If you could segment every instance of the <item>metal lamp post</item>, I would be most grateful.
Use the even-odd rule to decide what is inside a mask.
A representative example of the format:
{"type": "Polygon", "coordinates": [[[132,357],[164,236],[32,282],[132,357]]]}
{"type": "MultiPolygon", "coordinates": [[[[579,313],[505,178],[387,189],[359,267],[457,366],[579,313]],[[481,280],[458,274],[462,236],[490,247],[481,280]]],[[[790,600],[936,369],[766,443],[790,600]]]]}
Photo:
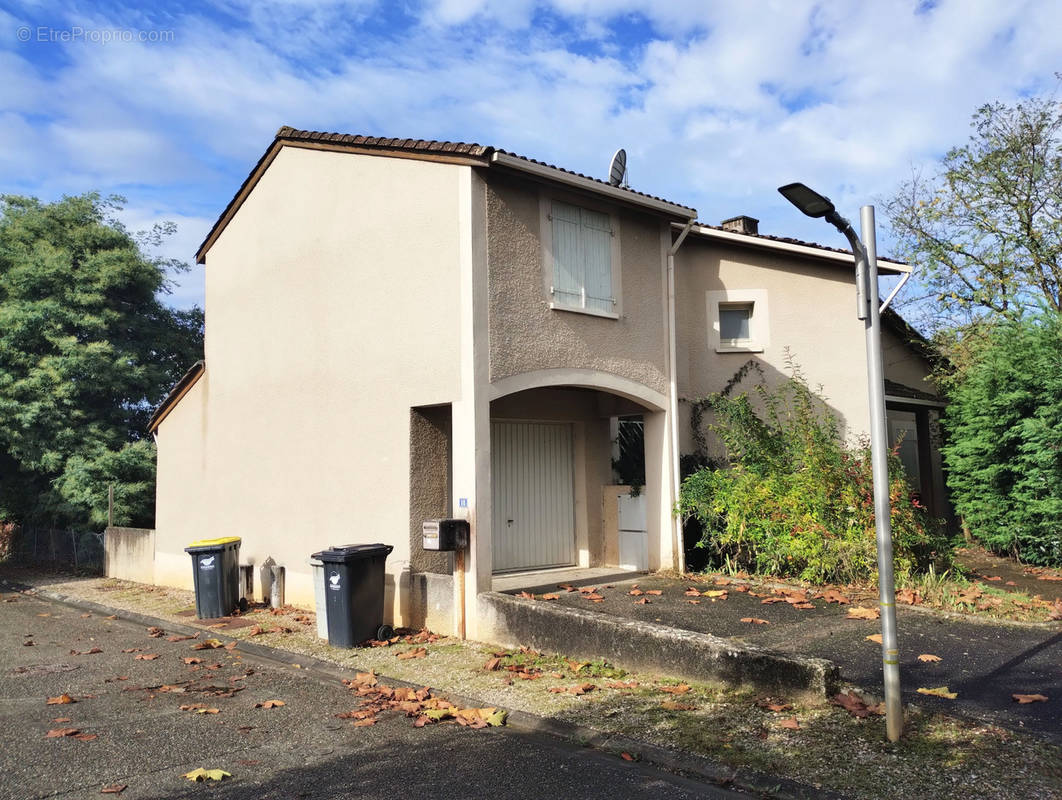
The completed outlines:
{"type": "Polygon", "coordinates": [[[899,671],[891,524],[883,363],[880,330],[880,317],[874,207],[862,206],[860,216],[862,238],[857,235],[850,222],[838,214],[831,200],[800,183],[779,187],[779,192],[805,215],[815,218],[823,218],[845,235],[851,245],[855,260],[857,295],[857,318],[864,321],[867,359],[875,519],[878,571],[887,738],[896,742],[901,736],[903,724],[899,671]]]}

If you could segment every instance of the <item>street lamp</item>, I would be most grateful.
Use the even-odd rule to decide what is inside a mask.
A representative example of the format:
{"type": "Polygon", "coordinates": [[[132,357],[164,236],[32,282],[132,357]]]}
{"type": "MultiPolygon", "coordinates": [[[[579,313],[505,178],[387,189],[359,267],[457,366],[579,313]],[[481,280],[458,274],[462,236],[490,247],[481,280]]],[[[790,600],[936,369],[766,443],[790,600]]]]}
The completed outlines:
{"type": "Polygon", "coordinates": [[[824,219],[838,229],[848,240],[854,253],[857,291],[857,318],[864,320],[867,360],[875,519],[882,634],[882,647],[887,738],[896,742],[901,737],[903,722],[900,688],[891,528],[883,365],[881,343],[874,207],[862,206],[860,216],[862,239],[857,235],[850,222],[839,214],[830,200],[801,183],[793,183],[779,188],[781,194],[807,216],[824,219]]]}

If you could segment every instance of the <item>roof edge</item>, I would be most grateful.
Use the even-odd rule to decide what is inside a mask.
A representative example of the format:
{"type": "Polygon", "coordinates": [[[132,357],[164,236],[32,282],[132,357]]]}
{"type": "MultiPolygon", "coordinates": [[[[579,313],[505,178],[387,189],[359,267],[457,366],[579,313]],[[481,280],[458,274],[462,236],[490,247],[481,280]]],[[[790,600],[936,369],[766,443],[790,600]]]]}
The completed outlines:
{"type": "Polygon", "coordinates": [[[205,372],[205,360],[199,360],[189,368],[173,387],[154,412],[148,423],[147,428],[149,432],[154,434],[162,422],[205,372]]]}
{"type": "MultiPolygon", "coordinates": [[[[850,265],[854,264],[852,252],[813,243],[768,236],[763,234],[749,234],[723,230],[697,221],[691,230],[694,234],[743,246],[771,249],[850,265]]],[[[877,259],[879,271],[892,275],[912,273],[913,269],[910,265],[881,258],[877,259]]]]}

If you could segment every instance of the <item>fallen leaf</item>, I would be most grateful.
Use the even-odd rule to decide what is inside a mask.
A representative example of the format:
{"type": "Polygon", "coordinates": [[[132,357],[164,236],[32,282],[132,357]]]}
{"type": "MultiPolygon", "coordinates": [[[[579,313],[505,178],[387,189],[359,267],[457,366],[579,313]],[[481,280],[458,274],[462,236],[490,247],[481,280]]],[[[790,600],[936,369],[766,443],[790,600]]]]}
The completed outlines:
{"type": "Polygon", "coordinates": [[[757,703],[759,707],[773,712],[778,713],[792,709],[792,705],[787,703],[779,703],[768,700],[763,700],[757,703]]]}
{"type": "Polygon", "coordinates": [[[117,615],[110,615],[105,617],[105,619],[110,620],[116,620],[118,619],[117,615]]]}
{"type": "Polygon", "coordinates": [[[695,597],[700,597],[700,591],[695,587],[690,587],[685,590],[685,595],[695,597]]]}
{"type": "Polygon", "coordinates": [[[195,650],[215,649],[224,647],[224,644],[219,640],[215,638],[210,638],[198,643],[191,648],[195,650]]]}
{"type": "Polygon", "coordinates": [[[646,604],[650,604],[651,602],[648,597],[641,597],[635,601],[635,604],[640,604],[644,605],[646,604]]]}
{"type": "Polygon", "coordinates": [[[220,769],[214,769],[208,770],[203,768],[199,768],[181,776],[195,782],[200,782],[208,780],[217,781],[221,781],[226,778],[231,776],[231,774],[220,769]]]}
{"type": "Polygon", "coordinates": [[[256,703],[254,707],[259,708],[270,709],[284,706],[286,702],[279,700],[267,700],[263,702],[256,703]]]}
{"type": "Polygon", "coordinates": [[[606,684],[608,688],[615,689],[630,689],[637,688],[639,685],[638,681],[630,681],[628,682],[611,682],[606,684]]]}
{"type": "Polygon", "coordinates": [[[82,651],[71,650],[69,655],[78,655],[99,654],[103,652],[99,647],[93,647],[88,650],[82,651]]]}
{"type": "Polygon", "coordinates": [[[917,657],[920,662],[929,663],[939,662],[942,660],[941,657],[931,654],[922,654],[917,657]]]}
{"type": "Polygon", "coordinates": [[[526,591],[520,591],[516,596],[523,599],[527,599],[534,600],[535,598],[533,594],[526,591]]]}
{"type": "Polygon", "coordinates": [[[22,642],[23,646],[36,646],[36,642],[32,640],[26,640],[22,642]]]}
{"type": "Polygon", "coordinates": [[[150,637],[155,638],[159,638],[165,635],[165,631],[159,627],[153,626],[148,628],[148,633],[150,637]]]}
{"type": "Polygon", "coordinates": [[[554,601],[559,599],[559,595],[552,593],[548,593],[540,596],[540,600],[545,601],[554,601]]]}
{"type": "Polygon", "coordinates": [[[686,693],[690,691],[691,687],[685,684],[678,684],[680,685],[664,686],[659,687],[659,690],[666,693],[677,695],[686,693]]]}
{"type": "Polygon", "coordinates": [[[854,716],[860,719],[865,718],[869,715],[878,713],[877,707],[872,708],[868,706],[863,699],[853,692],[848,692],[834,695],[830,700],[831,704],[839,706],[843,708],[854,716]]]}
{"type": "Polygon", "coordinates": [[[834,590],[829,590],[822,594],[822,598],[826,603],[847,604],[851,602],[850,598],[841,593],[834,590]]]}
{"type": "Polygon", "coordinates": [[[65,693],[55,697],[49,697],[46,702],[46,705],[70,704],[78,702],[69,695],[65,693]]]}
{"type": "Polygon", "coordinates": [[[193,657],[184,657],[183,659],[184,663],[190,665],[195,664],[199,664],[203,662],[203,658],[193,657]]]}
{"type": "Polygon", "coordinates": [[[881,644],[883,643],[882,634],[874,634],[866,636],[865,640],[881,644]]]}
{"type": "Polygon", "coordinates": [[[797,730],[801,727],[795,716],[787,719],[783,720],[778,723],[779,727],[788,729],[797,730]]]}
{"type": "Polygon", "coordinates": [[[397,653],[396,657],[401,660],[427,657],[427,650],[423,647],[419,647],[401,653],[397,653]]]}
{"type": "Polygon", "coordinates": [[[852,607],[848,609],[846,619],[870,620],[875,620],[879,618],[880,612],[879,608],[852,607]]]}
{"type": "Polygon", "coordinates": [[[603,602],[604,597],[599,594],[594,593],[584,595],[585,598],[593,602],[603,602]]]}
{"type": "Polygon", "coordinates": [[[701,603],[701,599],[688,599],[685,601],[689,604],[693,604],[695,605],[701,603]]]}
{"type": "Polygon", "coordinates": [[[58,717],[51,720],[57,724],[62,724],[71,722],[71,718],[67,717],[58,717]]]}
{"type": "Polygon", "coordinates": [[[629,762],[633,762],[635,760],[634,756],[627,752],[621,752],[620,755],[622,759],[629,762]]]}
{"type": "Polygon", "coordinates": [[[92,616],[91,613],[84,613],[80,615],[80,618],[89,618],[92,616]]]}
{"type": "Polygon", "coordinates": [[[662,594],[662,590],[647,590],[646,589],[645,594],[655,596],[661,596],[662,594]]]}
{"type": "Polygon", "coordinates": [[[105,794],[119,794],[127,788],[127,785],[121,784],[115,784],[113,785],[105,786],[101,788],[100,793],[105,794]]]}
{"type": "Polygon", "coordinates": [[[917,590],[906,588],[896,591],[896,598],[898,602],[910,605],[917,605],[922,603],[923,599],[921,595],[917,590]]]}
{"type": "Polygon", "coordinates": [[[1036,702],[1047,702],[1049,698],[1041,694],[1022,694],[1017,693],[1012,694],[1012,698],[1020,704],[1026,704],[1036,702]]]}
{"type": "Polygon", "coordinates": [[[499,657],[494,657],[489,659],[484,666],[484,671],[494,671],[498,670],[500,666],[501,658],[499,657]]]}
{"type": "Polygon", "coordinates": [[[160,657],[159,654],[145,653],[137,654],[134,658],[137,660],[148,661],[152,661],[157,659],[160,657]]]}
{"type": "Polygon", "coordinates": [[[701,597],[706,597],[714,599],[726,599],[728,595],[728,590],[708,590],[701,593],[701,597]]]}
{"type": "Polygon", "coordinates": [[[740,618],[740,622],[753,624],[762,625],[770,624],[768,620],[752,617],[740,618]]]}
{"type": "Polygon", "coordinates": [[[80,731],[76,728],[60,728],[47,731],[45,738],[59,738],[77,735],[80,731]]]}
{"type": "Polygon", "coordinates": [[[636,587],[628,592],[628,595],[637,597],[642,595],[645,593],[641,590],[636,587]]]}
{"type": "Polygon", "coordinates": [[[815,609],[814,603],[806,602],[798,603],[792,604],[791,608],[802,610],[810,610],[815,609]]]}
{"type": "Polygon", "coordinates": [[[917,692],[921,694],[940,697],[948,699],[957,699],[957,693],[948,691],[948,687],[927,688],[918,688],[917,692]]]}
{"type": "Polygon", "coordinates": [[[366,727],[371,726],[376,724],[377,719],[373,717],[362,719],[356,721],[352,723],[354,727],[366,727]]]}
{"type": "Polygon", "coordinates": [[[98,734],[80,733],[72,737],[80,741],[90,741],[94,740],[98,738],[98,734]]]}

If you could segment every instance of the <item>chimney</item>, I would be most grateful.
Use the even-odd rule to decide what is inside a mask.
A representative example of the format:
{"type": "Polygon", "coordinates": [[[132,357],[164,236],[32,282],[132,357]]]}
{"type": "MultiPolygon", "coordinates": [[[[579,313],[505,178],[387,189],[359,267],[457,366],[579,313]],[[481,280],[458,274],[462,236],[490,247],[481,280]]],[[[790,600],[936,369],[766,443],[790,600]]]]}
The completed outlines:
{"type": "Polygon", "coordinates": [[[720,226],[725,230],[738,233],[758,235],[758,224],[759,220],[745,215],[741,215],[721,221],[720,226]]]}

